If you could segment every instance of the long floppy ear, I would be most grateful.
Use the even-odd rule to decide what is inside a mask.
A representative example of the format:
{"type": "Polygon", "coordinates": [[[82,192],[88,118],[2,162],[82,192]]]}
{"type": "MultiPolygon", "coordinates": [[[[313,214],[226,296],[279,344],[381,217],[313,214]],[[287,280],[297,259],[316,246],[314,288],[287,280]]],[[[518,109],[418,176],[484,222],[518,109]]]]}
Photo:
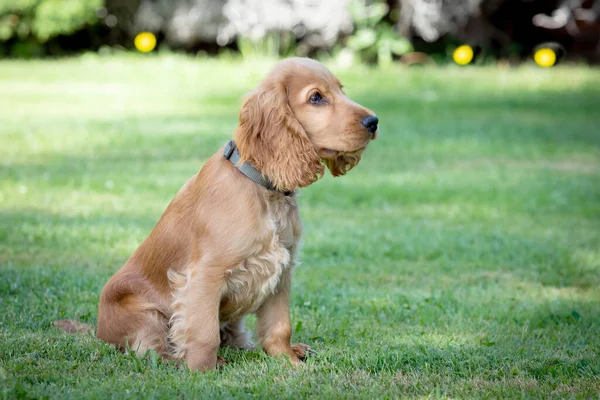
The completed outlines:
{"type": "Polygon", "coordinates": [[[286,87],[280,82],[262,84],[258,89],[249,95],[242,107],[239,117],[239,124],[234,133],[234,140],[241,156],[240,162],[249,161],[264,175],[268,177],[277,189],[284,191],[292,191],[298,187],[304,187],[314,182],[323,175],[324,169],[318,154],[300,123],[296,119],[288,103],[286,87]]]}
{"type": "Polygon", "coordinates": [[[363,150],[362,150],[351,153],[345,153],[332,158],[324,159],[323,161],[330,171],[334,177],[344,175],[359,163],[363,150]]]}

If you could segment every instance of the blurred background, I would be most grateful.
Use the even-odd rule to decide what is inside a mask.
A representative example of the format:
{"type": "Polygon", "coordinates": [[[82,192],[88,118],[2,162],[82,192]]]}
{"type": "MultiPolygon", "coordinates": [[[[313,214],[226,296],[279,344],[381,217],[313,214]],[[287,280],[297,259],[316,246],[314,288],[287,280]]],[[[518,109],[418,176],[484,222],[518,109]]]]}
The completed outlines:
{"type": "Polygon", "coordinates": [[[499,62],[512,64],[535,58],[536,50],[545,49],[535,61],[542,65],[551,66],[562,60],[573,60],[594,63],[600,62],[600,0],[390,0],[384,1],[320,0],[0,0],[0,56],[24,58],[65,55],[90,51],[109,52],[137,48],[143,52],[175,50],[202,55],[281,56],[296,55],[335,59],[345,65],[363,62],[385,65],[395,61],[412,64],[456,62],[460,64],[499,62]]]}
{"type": "Polygon", "coordinates": [[[600,385],[600,67],[600,0],[405,0],[383,1],[337,0],[0,0],[0,398],[129,398],[247,398],[317,398],[598,398],[600,385]],[[294,341],[309,343],[317,351],[308,368],[296,371],[272,364],[261,351],[221,353],[229,363],[220,373],[191,378],[170,366],[126,356],[90,336],[69,336],[53,328],[53,321],[69,318],[95,326],[100,290],[142,242],[183,183],[232,137],[243,95],[257,86],[278,58],[294,55],[317,57],[339,77],[349,98],[377,112],[381,131],[356,168],[340,179],[328,176],[301,191],[300,208],[305,229],[300,266],[295,272],[291,299],[294,341]]]}

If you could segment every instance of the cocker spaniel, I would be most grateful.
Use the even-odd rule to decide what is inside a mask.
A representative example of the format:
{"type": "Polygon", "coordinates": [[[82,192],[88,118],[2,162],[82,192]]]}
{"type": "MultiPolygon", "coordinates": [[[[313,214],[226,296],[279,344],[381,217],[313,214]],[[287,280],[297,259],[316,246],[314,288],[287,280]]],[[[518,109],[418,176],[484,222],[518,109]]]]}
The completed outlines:
{"type": "Polygon", "coordinates": [[[324,164],[334,176],[343,175],[358,163],[366,146],[376,136],[378,119],[372,111],[350,100],[344,93],[338,79],[319,62],[304,58],[289,58],[278,63],[256,90],[250,93],[243,105],[231,143],[210,158],[200,171],[181,188],[148,237],[137,249],[121,269],[112,276],[103,289],[99,306],[97,336],[124,349],[127,345],[141,355],[152,349],[164,358],[184,360],[192,371],[214,369],[220,361],[217,355],[220,346],[247,347],[251,344],[244,328],[244,315],[256,312],[258,344],[271,356],[287,356],[292,364],[300,364],[309,349],[305,344],[290,344],[292,334],[289,308],[291,275],[301,231],[296,195],[296,189],[310,185],[324,174],[324,164]]]}

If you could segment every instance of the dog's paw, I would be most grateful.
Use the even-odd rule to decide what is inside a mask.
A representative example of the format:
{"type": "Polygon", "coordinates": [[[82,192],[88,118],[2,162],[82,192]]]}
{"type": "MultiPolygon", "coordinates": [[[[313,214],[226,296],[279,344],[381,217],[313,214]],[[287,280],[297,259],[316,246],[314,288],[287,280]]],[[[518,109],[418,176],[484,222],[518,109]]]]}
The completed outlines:
{"type": "Polygon", "coordinates": [[[302,343],[296,343],[291,346],[293,351],[298,358],[302,361],[305,361],[308,356],[312,351],[310,347],[310,346],[307,345],[302,343]]]}
{"type": "Polygon", "coordinates": [[[219,369],[226,365],[227,361],[221,356],[217,356],[216,363],[215,367],[207,367],[209,366],[196,368],[190,366],[184,359],[171,359],[175,366],[179,369],[191,371],[195,371],[206,372],[212,370],[219,369]]]}

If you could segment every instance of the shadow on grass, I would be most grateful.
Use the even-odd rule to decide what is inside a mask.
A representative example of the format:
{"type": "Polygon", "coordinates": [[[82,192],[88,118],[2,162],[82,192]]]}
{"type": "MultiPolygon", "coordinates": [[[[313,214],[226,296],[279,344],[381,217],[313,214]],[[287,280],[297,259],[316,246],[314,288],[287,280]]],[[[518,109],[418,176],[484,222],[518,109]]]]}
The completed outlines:
{"type": "MultiPolygon", "coordinates": [[[[382,130],[380,139],[371,145],[359,172],[328,188],[308,188],[302,206],[308,213],[304,257],[307,266],[297,272],[293,305],[304,327],[296,333],[304,341],[335,350],[315,358],[315,365],[328,365],[340,379],[324,379],[336,390],[350,390],[353,384],[365,390],[374,384],[415,395],[433,393],[439,386],[448,395],[486,388],[500,396],[495,385],[514,385],[514,393],[546,393],[578,379],[600,374],[597,347],[600,300],[593,298],[585,303],[574,296],[578,290],[591,291],[600,281],[594,240],[582,221],[595,210],[599,194],[594,185],[598,174],[569,175],[560,180],[532,173],[499,189],[503,176],[492,179],[476,165],[472,185],[464,184],[466,174],[462,170],[440,187],[437,175],[420,168],[430,158],[452,161],[499,155],[506,157],[573,157],[583,150],[593,158],[600,146],[596,112],[598,93],[511,93],[502,97],[473,92],[459,101],[446,92],[433,102],[415,101],[392,91],[364,92],[354,98],[381,114],[382,130]],[[434,215],[415,208],[425,200],[435,207],[442,205],[490,206],[502,209],[494,218],[468,208],[458,224],[448,208],[434,215]],[[487,334],[452,343],[434,341],[429,335],[441,326],[463,333],[474,327],[487,334]],[[414,183],[371,182],[370,178],[405,170],[417,171],[414,183]],[[539,214],[529,222],[536,228],[519,233],[518,218],[534,208],[539,214]],[[422,339],[402,343],[394,340],[401,328],[422,339]],[[546,202],[564,186],[572,196],[561,196],[559,207],[546,202]],[[422,285],[435,293],[423,300],[411,290],[422,285]],[[529,197],[542,199],[527,208],[518,205],[529,197]],[[549,220],[549,213],[561,214],[568,223],[549,220]],[[558,294],[537,300],[534,296],[543,290],[558,294]],[[346,376],[337,365],[350,365],[352,373],[346,376]],[[514,302],[510,296],[529,291],[533,292],[514,302]],[[561,235],[544,231],[553,223],[561,235]],[[388,298],[369,297],[389,290],[388,298]],[[375,380],[384,374],[388,387],[375,380]]],[[[82,154],[74,147],[36,155],[3,166],[0,177],[11,184],[34,187],[57,195],[57,203],[70,189],[86,193],[84,201],[110,193],[120,205],[112,208],[104,197],[71,213],[47,211],[41,201],[0,209],[0,299],[4,308],[1,328],[34,334],[30,337],[13,337],[10,341],[26,355],[21,360],[10,354],[12,365],[34,361],[39,369],[30,374],[31,384],[44,382],[38,371],[50,370],[48,383],[61,382],[63,371],[51,371],[40,354],[64,361],[68,356],[54,332],[51,344],[44,341],[53,320],[71,318],[94,324],[99,294],[108,276],[121,266],[150,231],[180,186],[231,137],[238,110],[212,116],[152,117],[94,120],[83,126],[91,131],[90,143],[82,143],[82,154]],[[91,137],[107,133],[101,141],[91,137]],[[45,349],[36,355],[36,345],[45,349]]],[[[121,360],[123,368],[146,371],[149,367],[104,350],[97,342],[79,344],[74,338],[78,360],[89,360],[89,351],[100,350],[101,376],[114,369],[114,360],[121,360]]],[[[240,364],[263,360],[252,352],[249,357],[234,354],[230,371],[240,364]]],[[[237,378],[234,385],[256,390],[253,380],[242,383],[237,378]]],[[[589,382],[578,393],[593,396],[589,382]]],[[[284,388],[284,383],[272,385],[274,395],[284,388]]],[[[63,126],[78,129],[65,120],[63,126]]]]}
{"type": "Polygon", "coordinates": [[[600,360],[592,350],[590,343],[576,350],[568,350],[564,348],[549,346],[535,340],[528,340],[527,343],[513,344],[505,343],[499,346],[495,343],[477,346],[461,344],[437,345],[429,344],[423,339],[421,344],[413,344],[396,348],[387,348],[384,352],[372,351],[367,357],[354,359],[354,368],[365,371],[371,376],[381,374],[392,376],[392,387],[406,395],[421,395],[439,390],[445,396],[460,396],[469,393],[492,393],[496,395],[535,394],[539,395],[558,394],[577,394],[584,397],[597,395],[598,385],[592,378],[600,373],[600,360]]]}
{"type": "Polygon", "coordinates": [[[498,330],[499,342],[465,337],[456,341],[450,334],[427,329],[417,333],[398,331],[405,343],[382,343],[377,325],[368,327],[373,337],[357,343],[313,344],[317,351],[302,368],[291,369],[263,354],[260,350],[247,351],[223,349],[219,352],[228,360],[226,366],[215,373],[192,375],[174,366],[122,354],[115,349],[93,338],[56,332],[13,335],[7,338],[7,349],[18,349],[19,357],[1,354],[8,363],[8,386],[14,390],[17,381],[26,388],[42,385],[55,394],[72,385],[71,394],[83,389],[81,382],[88,382],[87,395],[95,390],[104,393],[112,387],[126,388],[133,393],[150,390],[165,397],[198,395],[198,391],[227,395],[259,392],[279,398],[293,387],[294,395],[330,397],[340,393],[348,395],[411,396],[438,394],[454,397],[462,397],[469,394],[516,397],[524,396],[575,395],[587,398],[597,396],[600,361],[589,336],[584,340],[577,339],[577,330],[586,329],[589,323],[577,322],[559,323],[553,328],[559,331],[554,340],[576,337],[568,342],[547,342],[543,336],[550,331],[533,330],[524,334],[518,331],[498,330]],[[65,374],[63,370],[49,367],[58,362],[72,373],[65,374]],[[307,379],[313,380],[313,384],[305,385],[307,379]]]}

